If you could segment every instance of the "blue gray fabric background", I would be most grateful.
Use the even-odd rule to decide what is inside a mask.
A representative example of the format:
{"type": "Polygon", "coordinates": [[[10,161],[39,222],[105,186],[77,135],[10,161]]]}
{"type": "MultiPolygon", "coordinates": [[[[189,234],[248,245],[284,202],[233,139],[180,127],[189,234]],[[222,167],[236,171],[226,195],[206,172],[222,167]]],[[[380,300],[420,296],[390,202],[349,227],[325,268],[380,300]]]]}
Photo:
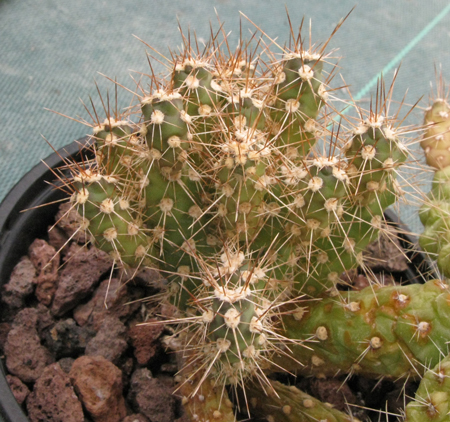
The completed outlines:
{"type": "MultiPolygon", "coordinates": [[[[367,107],[370,94],[375,88],[374,79],[382,70],[388,82],[401,61],[394,97],[400,100],[408,89],[406,103],[413,104],[423,95],[428,98],[431,83],[435,82],[435,67],[441,65],[450,82],[450,9],[448,0],[315,0],[269,0],[175,0],[171,1],[135,0],[76,0],[0,0],[0,181],[0,201],[26,171],[52,152],[44,137],[57,149],[86,134],[89,128],[45,109],[50,109],[67,116],[88,118],[79,99],[88,104],[90,95],[98,108],[99,104],[95,80],[104,94],[108,88],[113,92],[112,84],[99,74],[105,74],[133,90],[134,83],[130,75],[139,79],[139,72],[149,72],[145,45],[132,36],[135,35],[165,54],[180,45],[178,22],[183,29],[195,31],[199,39],[208,39],[210,22],[218,28],[216,12],[224,22],[226,31],[231,31],[231,44],[236,45],[240,24],[245,32],[254,29],[251,23],[239,16],[241,11],[282,44],[288,40],[287,8],[294,26],[298,26],[302,18],[311,19],[313,40],[318,43],[325,41],[337,23],[355,6],[354,11],[333,39],[329,48],[339,48],[341,72],[352,91],[367,107]]],[[[420,229],[409,208],[404,206],[401,217],[416,230],[420,229]]],[[[125,107],[130,99],[125,90],[119,95],[119,104],[125,107]]],[[[421,122],[421,113],[419,109],[411,115],[410,122],[421,122]]],[[[161,66],[154,61],[155,71],[161,70],[161,66]]]]}

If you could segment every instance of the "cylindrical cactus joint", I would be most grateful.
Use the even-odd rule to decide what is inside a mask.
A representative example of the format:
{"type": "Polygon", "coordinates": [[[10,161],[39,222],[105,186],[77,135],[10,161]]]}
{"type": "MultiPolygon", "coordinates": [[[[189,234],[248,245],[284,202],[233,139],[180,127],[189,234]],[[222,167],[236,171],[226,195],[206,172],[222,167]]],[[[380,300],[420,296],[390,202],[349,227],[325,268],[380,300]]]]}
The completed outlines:
{"type": "MultiPolygon", "coordinates": [[[[175,328],[165,342],[182,353],[185,364],[182,375],[198,384],[188,389],[193,399],[212,378],[220,392],[229,384],[238,389],[257,379],[263,389],[282,390],[266,376],[271,371],[288,370],[294,360],[298,365],[330,361],[333,371],[347,370],[354,351],[339,347],[341,361],[330,358],[338,340],[326,316],[330,311],[335,321],[349,321],[347,313],[336,304],[341,273],[362,263],[362,249],[382,231],[383,211],[400,196],[396,175],[409,157],[402,132],[394,117],[386,114],[389,110],[382,82],[372,111],[359,109],[350,98],[345,109],[354,109],[358,121],[341,118],[333,101],[335,88],[330,85],[335,66],[324,47],[305,48],[301,33],[287,49],[261,35],[262,49],[250,50],[242,39],[235,52],[229,53],[220,30],[200,54],[185,37],[184,49],[168,63],[169,73],[162,77],[150,76],[147,91],[143,80],[139,87],[139,104],[126,110],[117,120],[111,117],[92,123],[95,158],[84,170],[73,166],[73,180],[66,186],[72,190],[72,205],[81,215],[82,226],[96,246],[111,254],[117,265],[136,268],[145,265],[157,268],[168,278],[166,290],[159,295],[161,312],[175,328]],[[317,302],[313,313],[303,315],[310,307],[305,301],[317,302]]],[[[384,337],[367,326],[366,318],[355,311],[354,321],[361,325],[354,338],[367,347],[382,353],[384,337]]],[[[332,415],[338,420],[345,420],[345,416],[322,409],[313,415],[332,415]]],[[[442,112],[432,111],[434,123],[446,118],[442,112]]],[[[231,414],[216,408],[214,418],[231,414]]],[[[431,140],[438,125],[428,125],[431,140]]],[[[217,395],[211,394],[211,405],[217,406],[217,395]]],[[[198,397],[186,408],[195,409],[198,397]]],[[[302,395],[290,389],[294,397],[302,395]]],[[[298,420],[290,416],[280,420],[298,420]]]]}

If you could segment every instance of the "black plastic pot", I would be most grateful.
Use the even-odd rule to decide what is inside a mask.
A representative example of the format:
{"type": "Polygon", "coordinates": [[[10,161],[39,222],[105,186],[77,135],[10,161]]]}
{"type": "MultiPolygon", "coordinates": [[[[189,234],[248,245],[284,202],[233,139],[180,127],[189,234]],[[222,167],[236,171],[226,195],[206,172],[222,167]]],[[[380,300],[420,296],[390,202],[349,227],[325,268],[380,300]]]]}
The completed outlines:
{"type": "MultiPolygon", "coordinates": [[[[80,161],[89,153],[85,150],[80,154],[81,146],[86,144],[87,137],[72,144],[53,154],[45,160],[45,164],[39,164],[23,177],[21,181],[13,188],[0,205],[0,287],[7,283],[12,270],[22,256],[27,254],[29,245],[37,238],[42,238],[46,236],[48,226],[52,225],[59,205],[59,200],[65,197],[65,193],[54,188],[47,182],[55,180],[55,176],[51,169],[59,168],[65,164],[64,160],[68,157],[80,161]],[[43,204],[50,204],[52,205],[39,206],[43,204]]],[[[10,390],[5,377],[5,369],[2,361],[0,361],[0,422],[30,422],[18,404],[10,390]]],[[[416,239],[406,235],[402,235],[401,242],[411,261],[410,267],[401,277],[404,281],[408,280],[423,281],[418,276],[418,269],[422,269],[426,260],[423,255],[415,251],[416,239]]],[[[406,232],[405,228],[394,212],[388,211],[384,214],[388,221],[400,227],[402,232],[406,232]]],[[[425,268],[429,268],[426,263],[425,268]]]]}
{"type": "MultiPolygon", "coordinates": [[[[7,283],[11,272],[22,256],[26,255],[30,244],[37,238],[45,237],[49,225],[54,224],[54,217],[59,205],[58,201],[66,196],[63,192],[48,183],[56,178],[52,170],[64,166],[65,160],[69,157],[79,161],[86,156],[86,150],[80,153],[81,147],[86,144],[88,138],[83,138],[49,156],[44,163],[38,164],[19,181],[4,199],[0,206],[0,287],[7,283]],[[50,204],[52,205],[39,206],[43,204],[50,204]]],[[[28,422],[28,419],[16,401],[6,381],[3,361],[1,361],[0,386],[0,416],[4,422],[28,422]]]]}

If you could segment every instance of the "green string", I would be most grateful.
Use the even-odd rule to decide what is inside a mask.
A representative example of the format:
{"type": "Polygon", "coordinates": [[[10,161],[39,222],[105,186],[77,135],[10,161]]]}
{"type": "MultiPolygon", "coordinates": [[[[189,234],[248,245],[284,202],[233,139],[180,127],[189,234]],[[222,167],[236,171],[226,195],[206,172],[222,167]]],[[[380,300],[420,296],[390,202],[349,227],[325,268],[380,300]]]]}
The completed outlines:
{"type": "MultiPolygon", "coordinates": [[[[425,36],[447,15],[450,10],[450,3],[444,9],[417,34],[385,67],[374,77],[353,97],[354,101],[358,101],[370,92],[371,89],[375,86],[382,75],[387,73],[403,59],[425,36]]],[[[337,115],[334,120],[339,120],[341,116],[347,113],[352,108],[348,106],[337,115]]]]}
{"type": "Polygon", "coordinates": [[[448,4],[442,11],[419,32],[397,55],[384,67],[380,73],[373,78],[358,92],[354,98],[356,100],[358,100],[365,96],[377,83],[381,75],[385,74],[391,70],[395,66],[408,54],[410,50],[414,48],[440,21],[445,17],[450,10],[450,4],[448,4]]]}

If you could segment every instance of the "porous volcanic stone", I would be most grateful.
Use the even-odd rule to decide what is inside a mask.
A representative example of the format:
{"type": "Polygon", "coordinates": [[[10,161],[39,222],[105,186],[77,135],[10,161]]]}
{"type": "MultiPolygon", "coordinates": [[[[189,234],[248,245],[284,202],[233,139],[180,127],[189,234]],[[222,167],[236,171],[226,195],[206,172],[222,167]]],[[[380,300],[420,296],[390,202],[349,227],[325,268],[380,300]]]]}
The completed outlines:
{"type": "Polygon", "coordinates": [[[60,205],[59,210],[55,218],[57,225],[56,227],[62,230],[68,238],[79,243],[83,244],[87,243],[89,239],[86,232],[79,229],[82,222],[82,218],[70,202],[68,202],[60,205]]]}
{"type": "Polygon", "coordinates": [[[134,414],[126,417],[122,422],[149,422],[149,419],[143,415],[141,414],[134,414]]]}
{"type": "Polygon", "coordinates": [[[63,358],[57,361],[63,371],[68,374],[69,374],[73,364],[75,360],[74,358],[66,357],[63,358]]]}
{"type": "Polygon", "coordinates": [[[10,375],[6,375],[6,379],[11,390],[16,400],[21,406],[23,402],[24,402],[28,395],[29,395],[30,391],[28,388],[18,377],[10,375]]]}
{"type": "Polygon", "coordinates": [[[59,285],[54,297],[51,310],[54,315],[60,316],[77,305],[80,301],[93,291],[101,276],[112,267],[112,260],[108,254],[95,248],[80,248],[76,245],[72,245],[69,252],[66,257],[66,263],[60,275],[59,285]]]}
{"type": "Polygon", "coordinates": [[[136,300],[144,296],[143,289],[136,287],[131,287],[132,293],[130,295],[128,286],[122,283],[116,278],[103,280],[95,291],[91,299],[86,303],[78,305],[74,310],[73,317],[80,326],[88,325],[92,326],[95,330],[99,329],[106,315],[114,315],[122,320],[126,320],[133,312],[139,308],[140,302],[136,300]]]}
{"type": "Polygon", "coordinates": [[[120,422],[126,415],[125,401],[122,392],[122,373],[116,366],[101,356],[83,356],[75,360],[70,371],[69,376],[76,391],[85,408],[90,414],[92,418],[95,422],[120,422]]]}
{"type": "Polygon", "coordinates": [[[123,323],[117,318],[113,316],[106,316],[97,334],[88,343],[86,347],[85,354],[91,356],[102,356],[116,365],[122,355],[128,347],[127,338],[128,340],[127,329],[123,323]]]}
{"type": "Polygon", "coordinates": [[[60,422],[82,422],[85,420],[81,404],[71,384],[69,376],[65,373],[57,363],[55,363],[45,368],[41,376],[37,381],[32,392],[27,399],[27,408],[29,417],[31,422],[41,422],[45,421],[60,422]]]}
{"type": "Polygon", "coordinates": [[[136,412],[143,414],[149,418],[153,422],[173,422],[176,417],[176,399],[172,393],[171,388],[156,378],[153,378],[151,372],[145,368],[139,368],[133,374],[131,380],[128,398],[136,412]]]}
{"type": "Polygon", "coordinates": [[[364,262],[366,266],[370,268],[374,271],[395,272],[400,272],[405,271],[408,267],[407,258],[401,245],[398,239],[399,234],[395,228],[389,225],[384,225],[382,230],[378,239],[368,245],[363,253],[364,262]]]}
{"type": "Polygon", "coordinates": [[[134,351],[134,355],[140,365],[146,365],[157,353],[160,347],[160,342],[157,341],[164,330],[164,325],[156,320],[152,321],[148,321],[150,324],[136,325],[132,326],[129,331],[129,335],[134,351]]]}
{"type": "Polygon", "coordinates": [[[36,274],[36,270],[31,260],[27,257],[23,257],[14,268],[8,283],[3,286],[2,293],[2,301],[12,308],[21,308],[24,304],[24,299],[33,292],[35,285],[34,283],[36,274]]]}
{"type": "Polygon", "coordinates": [[[38,275],[35,281],[36,283],[36,289],[35,294],[39,301],[45,305],[49,305],[51,303],[58,284],[58,269],[60,265],[60,257],[55,248],[42,239],[37,239],[29,246],[29,256],[31,261],[35,267],[38,275]]]}
{"type": "Polygon", "coordinates": [[[57,226],[48,226],[48,243],[61,253],[61,255],[64,255],[68,248],[69,243],[68,240],[69,238],[63,230],[57,226]]]}
{"type": "Polygon", "coordinates": [[[56,322],[48,307],[41,303],[39,303],[36,308],[38,313],[37,330],[40,337],[42,339],[47,331],[54,326],[55,322],[56,322]]]}
{"type": "Polygon", "coordinates": [[[6,365],[10,373],[16,375],[24,382],[32,382],[38,379],[41,375],[45,367],[54,362],[54,358],[48,349],[41,345],[41,342],[37,332],[38,311],[33,308],[26,308],[19,312],[13,322],[12,327],[8,334],[4,351],[6,358],[6,365]]]}
{"type": "Polygon", "coordinates": [[[4,350],[4,345],[5,345],[8,334],[11,328],[11,323],[5,322],[0,322],[0,350],[4,350]]]}
{"type": "Polygon", "coordinates": [[[58,322],[47,332],[46,331],[45,338],[47,347],[54,352],[56,359],[64,357],[78,356],[84,351],[89,340],[93,339],[95,332],[85,327],[79,327],[73,319],[69,318],[58,322]]]}
{"type": "Polygon", "coordinates": [[[349,404],[356,404],[357,402],[355,396],[346,383],[339,379],[335,378],[330,378],[326,379],[313,379],[310,383],[310,390],[313,396],[320,399],[322,402],[329,403],[335,408],[342,411],[345,411],[349,404]]]}
{"type": "Polygon", "coordinates": [[[45,240],[41,239],[35,239],[28,249],[28,253],[30,260],[33,264],[39,274],[46,267],[47,267],[50,262],[55,259],[56,251],[54,247],[48,244],[45,240]]]}

